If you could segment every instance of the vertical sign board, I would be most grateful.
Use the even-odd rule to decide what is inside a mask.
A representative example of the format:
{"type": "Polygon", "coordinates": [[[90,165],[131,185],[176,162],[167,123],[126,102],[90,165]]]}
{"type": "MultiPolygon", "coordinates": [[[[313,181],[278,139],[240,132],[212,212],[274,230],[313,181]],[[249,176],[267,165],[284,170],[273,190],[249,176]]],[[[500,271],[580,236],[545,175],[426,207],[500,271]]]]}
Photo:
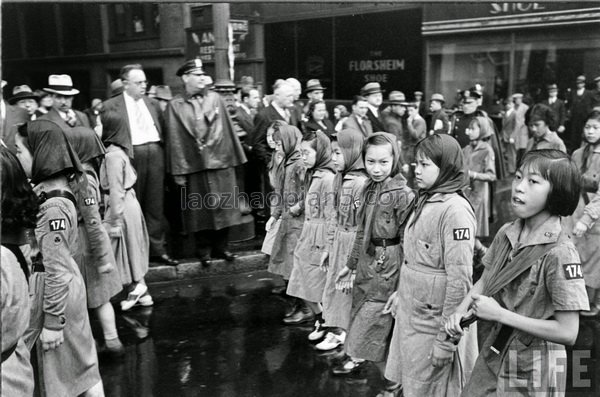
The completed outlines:
{"type": "MultiPolygon", "coordinates": [[[[198,29],[189,29],[187,32],[187,47],[186,52],[187,58],[194,58],[199,57],[203,62],[210,63],[214,62],[215,47],[214,46],[214,36],[211,25],[206,27],[198,29]]],[[[233,52],[236,60],[248,58],[249,47],[251,44],[251,38],[248,20],[236,19],[230,19],[230,23],[233,33],[233,52]]]]}

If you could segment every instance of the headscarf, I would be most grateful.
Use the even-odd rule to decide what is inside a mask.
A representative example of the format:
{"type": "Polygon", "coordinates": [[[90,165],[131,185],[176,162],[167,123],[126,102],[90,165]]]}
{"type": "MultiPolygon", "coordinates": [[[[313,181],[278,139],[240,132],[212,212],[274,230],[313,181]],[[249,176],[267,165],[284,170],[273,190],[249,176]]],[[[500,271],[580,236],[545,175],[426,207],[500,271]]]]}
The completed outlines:
{"type": "Polygon", "coordinates": [[[331,141],[327,135],[321,131],[315,131],[316,141],[316,159],[314,167],[306,171],[305,181],[306,191],[308,191],[313,176],[316,171],[323,170],[328,170],[335,174],[336,170],[332,160],[332,154],[331,141]]]}
{"type": "Polygon", "coordinates": [[[32,183],[37,184],[55,175],[64,171],[69,171],[78,174],[83,174],[83,169],[79,159],[75,151],[69,143],[65,134],[59,125],[49,120],[37,120],[28,122],[25,126],[27,133],[27,138],[26,143],[33,157],[32,172],[32,183]]]}
{"type": "Polygon", "coordinates": [[[343,177],[352,173],[364,173],[364,162],[363,157],[364,137],[362,133],[356,130],[347,129],[340,131],[337,135],[337,141],[344,158],[344,168],[342,172],[338,172],[334,180],[334,185],[336,196],[336,207],[338,207],[343,185],[343,177]]]}
{"type": "Polygon", "coordinates": [[[118,112],[111,110],[102,113],[101,120],[103,128],[102,137],[102,141],[105,147],[107,147],[111,144],[117,145],[124,150],[127,155],[131,158],[134,156],[130,132],[125,119],[118,112]]]}
{"type": "Polygon", "coordinates": [[[98,136],[92,129],[86,127],[80,126],[65,131],[65,134],[69,142],[77,154],[81,162],[84,163],[96,158],[105,154],[105,148],[98,136]]]}
{"type": "Polygon", "coordinates": [[[441,170],[433,186],[427,189],[418,189],[417,194],[416,205],[414,209],[415,215],[412,222],[416,221],[421,213],[426,201],[432,196],[437,193],[457,193],[466,198],[463,191],[469,184],[468,176],[464,171],[464,159],[462,151],[456,139],[446,134],[435,134],[425,138],[418,142],[415,148],[415,154],[420,150],[441,170]]]}
{"type": "MultiPolygon", "coordinates": [[[[361,205],[358,214],[359,224],[364,225],[364,229],[363,250],[370,244],[373,225],[375,218],[374,213],[376,205],[373,204],[378,203],[381,192],[386,181],[377,182],[370,178],[363,188],[360,201],[361,205]]],[[[398,146],[396,136],[392,134],[384,132],[376,132],[366,139],[362,157],[364,162],[368,147],[373,146],[368,144],[374,140],[379,140],[378,136],[384,139],[387,145],[389,143],[392,149],[392,169],[389,178],[401,178],[405,184],[404,177],[399,173],[400,167],[400,150],[398,146]]]]}
{"type": "Polygon", "coordinates": [[[278,135],[278,137],[281,141],[284,158],[278,166],[275,174],[280,187],[283,187],[285,176],[285,167],[295,163],[302,157],[300,150],[300,146],[302,139],[302,135],[299,129],[293,126],[287,125],[282,125],[273,133],[278,135]]]}

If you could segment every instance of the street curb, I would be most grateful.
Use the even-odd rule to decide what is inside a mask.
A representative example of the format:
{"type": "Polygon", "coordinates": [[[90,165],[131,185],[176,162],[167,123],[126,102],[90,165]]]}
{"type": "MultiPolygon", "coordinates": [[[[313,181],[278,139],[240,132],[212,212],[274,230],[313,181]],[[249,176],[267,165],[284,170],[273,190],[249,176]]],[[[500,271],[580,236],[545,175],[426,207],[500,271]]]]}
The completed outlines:
{"type": "Polygon", "coordinates": [[[228,262],[224,260],[211,260],[210,265],[206,268],[202,266],[201,262],[195,259],[183,260],[178,266],[168,266],[151,264],[148,272],[145,277],[146,282],[153,283],[168,281],[184,280],[190,280],[196,278],[201,278],[218,275],[222,275],[243,273],[258,270],[266,270],[268,257],[267,255],[257,250],[251,251],[244,251],[236,253],[239,255],[233,262],[228,262]]]}

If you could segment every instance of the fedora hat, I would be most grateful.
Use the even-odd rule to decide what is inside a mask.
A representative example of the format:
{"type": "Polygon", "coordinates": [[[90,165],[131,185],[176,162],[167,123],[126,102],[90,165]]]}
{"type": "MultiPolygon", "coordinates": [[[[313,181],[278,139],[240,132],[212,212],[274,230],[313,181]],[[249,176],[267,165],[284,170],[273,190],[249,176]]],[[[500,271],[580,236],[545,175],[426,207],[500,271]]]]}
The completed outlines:
{"type": "Polygon", "coordinates": [[[307,81],[305,91],[306,93],[319,90],[323,91],[327,88],[323,87],[318,79],[311,79],[307,81]]]}
{"type": "Polygon", "coordinates": [[[177,76],[181,76],[188,73],[195,72],[201,74],[206,74],[203,69],[203,64],[201,60],[197,58],[196,59],[192,59],[187,61],[177,70],[176,74],[177,76]]]}
{"type": "Polygon", "coordinates": [[[391,91],[389,94],[388,98],[388,102],[393,105],[400,105],[407,101],[406,100],[404,93],[400,91],[391,91]]]}
{"type": "Polygon", "coordinates": [[[149,90],[148,90],[146,94],[150,97],[155,97],[156,95],[156,90],[157,86],[156,85],[152,85],[149,90]]]}
{"type": "Polygon", "coordinates": [[[48,79],[48,87],[44,88],[44,90],[50,93],[62,95],[69,96],[77,95],[80,91],[74,88],[72,80],[70,76],[66,74],[61,75],[50,75],[48,79]]]}
{"type": "Polygon", "coordinates": [[[214,87],[216,92],[223,93],[234,92],[236,91],[236,87],[235,85],[231,80],[227,79],[217,79],[214,83],[214,87]]]}
{"type": "Polygon", "coordinates": [[[600,76],[597,76],[594,80],[594,82],[599,82],[600,80],[600,76]]]}
{"type": "Polygon", "coordinates": [[[547,85],[547,91],[559,90],[558,89],[557,84],[551,84],[547,85]]]}
{"type": "Polygon", "coordinates": [[[121,94],[124,90],[123,81],[119,78],[110,83],[111,93],[111,97],[117,96],[117,95],[121,94]]]}
{"type": "Polygon", "coordinates": [[[445,103],[445,99],[443,95],[439,93],[435,93],[431,95],[430,101],[437,101],[441,103],[445,103]]]}
{"type": "Polygon", "coordinates": [[[156,88],[155,98],[161,100],[169,101],[173,98],[171,90],[169,86],[167,85],[157,85],[156,88]]]}
{"type": "Polygon", "coordinates": [[[28,85],[22,85],[13,87],[13,96],[7,100],[11,106],[23,99],[34,99],[37,101],[41,98],[36,94],[34,93],[28,85]]]}
{"type": "Polygon", "coordinates": [[[577,77],[576,80],[577,83],[585,83],[586,81],[586,77],[583,75],[581,75],[577,77]]]}
{"type": "Polygon", "coordinates": [[[377,93],[382,93],[386,91],[384,90],[383,90],[378,82],[370,82],[368,83],[362,87],[360,92],[361,96],[366,96],[377,93]]]}
{"type": "Polygon", "coordinates": [[[240,79],[239,83],[237,84],[237,88],[247,88],[245,87],[251,88],[255,88],[253,76],[242,76],[240,79]]]}
{"type": "Polygon", "coordinates": [[[414,96],[421,96],[421,97],[423,96],[423,92],[421,91],[416,91],[412,94],[414,94],[414,96]]]}

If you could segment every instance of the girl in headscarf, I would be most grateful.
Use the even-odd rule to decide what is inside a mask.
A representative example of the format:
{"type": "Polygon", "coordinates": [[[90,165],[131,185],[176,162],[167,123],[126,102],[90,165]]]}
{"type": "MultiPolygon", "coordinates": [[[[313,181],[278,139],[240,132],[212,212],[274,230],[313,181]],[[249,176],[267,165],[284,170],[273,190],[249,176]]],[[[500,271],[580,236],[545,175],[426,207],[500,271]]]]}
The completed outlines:
{"type": "Polygon", "coordinates": [[[465,162],[465,172],[467,172],[470,182],[469,188],[465,192],[473,208],[477,222],[477,229],[474,248],[475,256],[474,264],[477,270],[486,251],[486,247],[481,243],[480,238],[487,238],[489,235],[489,219],[492,211],[491,207],[490,192],[491,186],[496,179],[495,160],[494,152],[488,141],[493,134],[492,127],[486,118],[482,117],[474,117],[465,132],[471,143],[462,149],[465,162]]]}
{"type": "Polygon", "coordinates": [[[583,130],[584,145],[573,152],[572,159],[580,170],[583,178],[583,189],[578,201],[578,205],[573,215],[567,219],[569,220],[566,226],[572,228],[572,233],[575,238],[574,241],[580,255],[588,296],[590,300],[590,310],[581,312],[581,316],[597,316],[600,312],[600,247],[598,243],[600,235],[600,223],[598,219],[600,215],[600,196],[598,192],[600,177],[600,111],[592,111],[588,117],[583,130]]]}
{"type": "Polygon", "coordinates": [[[78,251],[77,215],[76,202],[71,186],[82,179],[83,169],[77,156],[58,125],[48,120],[38,120],[26,124],[19,128],[16,138],[17,156],[41,201],[35,233],[44,265],[35,265],[30,280],[30,288],[34,296],[31,322],[26,339],[31,347],[39,336],[43,352],[40,356],[41,378],[47,395],[52,396],[104,395],[103,387],[99,372],[96,349],[90,326],[86,304],[86,295],[84,282],[74,257],[78,251]]]}
{"type": "Polygon", "coordinates": [[[117,332],[114,309],[109,300],[123,289],[119,274],[114,265],[116,263],[107,231],[103,227],[98,208],[101,199],[98,176],[97,175],[105,153],[105,149],[99,138],[93,130],[85,127],[75,127],[65,131],[67,138],[80,159],[86,178],[86,190],[76,192],[79,214],[79,251],[75,259],[78,264],[86,285],[87,299],[87,306],[95,312],[100,322],[103,332],[107,350],[114,355],[121,355],[125,352],[117,332]]]}
{"type": "MultiPolygon", "coordinates": [[[[275,150],[273,159],[281,158],[280,164],[272,168],[272,182],[274,191],[271,209],[272,214],[266,226],[267,233],[279,222],[279,226],[274,241],[269,262],[268,271],[282,276],[286,287],[280,292],[285,293],[292,272],[293,258],[293,253],[302,229],[303,221],[301,204],[305,170],[300,151],[300,146],[302,139],[300,131],[293,126],[279,124],[274,130],[273,135],[275,150]]],[[[294,312],[296,308],[295,300],[291,300],[292,304],[287,313],[288,315],[294,312]]]]}
{"type": "Polygon", "coordinates": [[[33,395],[34,387],[33,369],[30,360],[30,352],[25,343],[24,336],[29,325],[30,315],[30,305],[28,289],[29,265],[19,246],[27,244],[26,231],[35,228],[39,209],[38,199],[33,191],[19,162],[13,153],[4,146],[0,146],[0,166],[2,185],[2,220],[2,241],[0,265],[1,280],[0,284],[1,324],[1,344],[2,348],[1,381],[0,389],[5,396],[28,397],[33,395]]]}
{"type": "Polygon", "coordinates": [[[340,289],[336,289],[336,279],[339,272],[345,268],[356,234],[358,219],[357,215],[360,202],[360,196],[364,185],[368,179],[362,157],[364,138],[361,132],[353,130],[342,130],[334,139],[332,146],[333,153],[332,160],[338,172],[334,181],[336,214],[336,226],[332,241],[330,241],[329,262],[325,288],[323,296],[323,316],[326,320],[325,326],[330,329],[323,341],[316,345],[317,350],[330,350],[345,343],[346,333],[349,327],[352,302],[352,277],[349,273],[339,281],[345,285],[340,289]]]}
{"type": "Polygon", "coordinates": [[[301,234],[293,253],[293,266],[287,291],[288,295],[302,299],[305,304],[290,316],[284,319],[285,324],[296,324],[308,321],[316,317],[315,328],[309,336],[309,340],[317,340],[323,336],[322,326],[324,322],[322,315],[321,303],[325,284],[325,274],[322,267],[326,265],[335,220],[334,191],[335,168],[331,160],[332,153],[330,139],[321,131],[304,135],[301,145],[302,158],[307,169],[305,179],[304,222],[301,234]]]}
{"type": "Polygon", "coordinates": [[[464,169],[463,153],[458,143],[453,137],[443,134],[435,134],[420,141],[416,147],[416,160],[415,179],[418,189],[415,208],[408,220],[404,236],[404,261],[397,291],[390,298],[386,306],[396,319],[385,376],[389,380],[402,383],[404,396],[458,396],[470,374],[477,354],[476,330],[471,329],[458,345],[447,339],[443,326],[445,321],[462,301],[472,286],[472,269],[473,251],[476,222],[472,208],[462,191],[469,185],[464,169]]]}
{"type": "Polygon", "coordinates": [[[396,290],[403,257],[402,237],[404,232],[403,224],[411,208],[414,194],[406,184],[406,180],[400,173],[400,152],[395,135],[378,131],[366,139],[363,155],[363,159],[369,178],[359,199],[358,228],[352,251],[345,267],[338,276],[338,284],[343,287],[342,282],[350,274],[355,274],[350,325],[346,342],[347,358],[338,366],[333,368],[334,374],[348,374],[359,370],[367,360],[375,363],[383,375],[393,320],[392,316],[384,310],[388,297],[396,290]]]}
{"type": "Polygon", "coordinates": [[[126,311],[137,305],[148,306],[153,305],[153,301],[148,291],[144,278],[149,266],[149,238],[144,217],[133,187],[137,179],[137,175],[131,163],[133,152],[131,141],[127,128],[122,125],[125,121],[120,117],[115,116],[109,111],[102,114],[103,134],[102,140],[106,149],[105,159],[100,169],[100,184],[103,190],[108,193],[105,197],[106,208],[104,222],[108,224],[109,236],[116,240],[120,239],[124,240],[125,255],[120,255],[115,251],[115,255],[121,258],[117,263],[122,285],[128,285],[128,295],[126,300],[121,301],[121,310],[126,311]]]}

